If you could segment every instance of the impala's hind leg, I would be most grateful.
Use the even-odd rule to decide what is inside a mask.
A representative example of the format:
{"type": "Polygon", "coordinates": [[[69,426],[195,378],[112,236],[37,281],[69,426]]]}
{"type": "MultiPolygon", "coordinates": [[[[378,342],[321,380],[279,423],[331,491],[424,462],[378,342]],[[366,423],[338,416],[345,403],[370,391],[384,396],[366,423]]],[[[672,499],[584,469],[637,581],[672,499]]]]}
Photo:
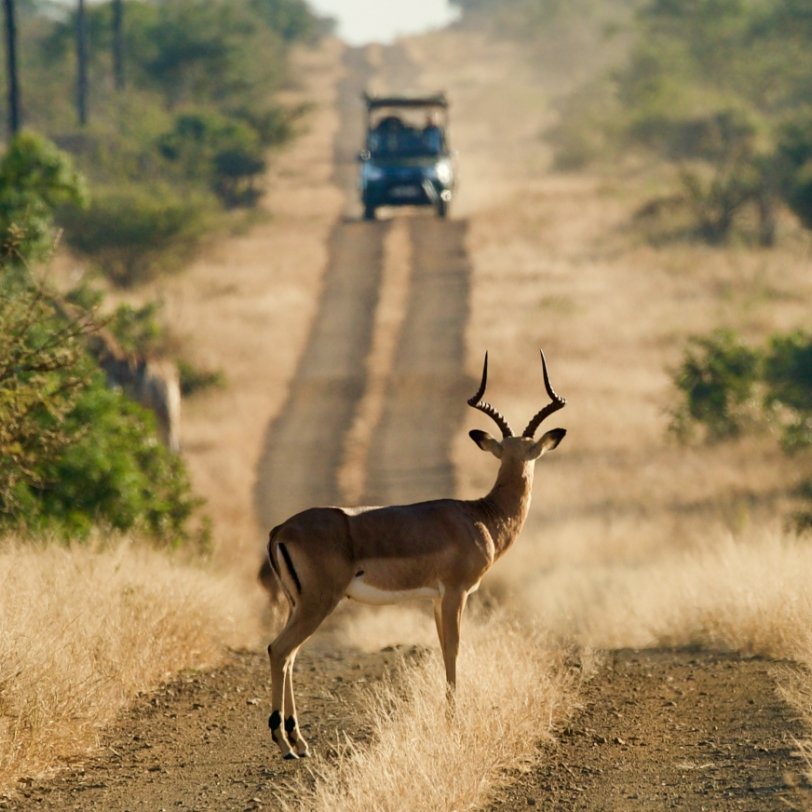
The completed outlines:
{"type": "Polygon", "coordinates": [[[314,601],[299,599],[293,609],[285,627],[268,648],[271,669],[272,691],[271,714],[268,722],[274,742],[279,746],[283,757],[289,759],[309,755],[309,749],[299,730],[295,706],[292,675],[293,665],[298,648],[318,627],[337,605],[341,596],[335,597],[318,595],[314,601]]]}
{"type": "Polygon", "coordinates": [[[298,725],[298,720],[296,711],[293,687],[293,668],[298,648],[290,655],[289,667],[285,677],[285,688],[284,707],[285,717],[284,724],[287,737],[290,744],[298,757],[302,758],[310,755],[308,744],[302,735],[298,725]]]}

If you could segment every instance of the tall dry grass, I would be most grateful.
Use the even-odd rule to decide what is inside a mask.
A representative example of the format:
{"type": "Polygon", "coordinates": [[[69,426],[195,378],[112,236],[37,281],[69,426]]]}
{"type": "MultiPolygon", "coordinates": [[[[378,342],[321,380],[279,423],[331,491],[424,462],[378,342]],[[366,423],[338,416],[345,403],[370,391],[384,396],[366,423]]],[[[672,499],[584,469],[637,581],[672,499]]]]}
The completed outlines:
{"type": "Polygon", "coordinates": [[[758,527],[736,536],[720,533],[700,550],[673,551],[639,564],[600,562],[539,572],[513,593],[513,601],[528,616],[540,620],[558,636],[601,649],[697,645],[793,661],[812,666],[812,551],[812,539],[778,528],[758,527]]]}
{"type": "Polygon", "coordinates": [[[70,756],[74,756],[95,744],[98,734],[137,693],[151,689],[182,669],[210,666],[221,661],[227,647],[257,644],[259,605],[247,599],[245,586],[232,576],[210,572],[126,540],[97,547],[36,546],[5,540],[0,548],[0,792],[20,777],[37,773],[70,756]]]}
{"type": "Polygon", "coordinates": [[[454,713],[450,715],[444,690],[444,671],[437,647],[419,664],[409,663],[368,693],[368,711],[373,727],[372,744],[361,749],[347,743],[338,759],[326,766],[317,765],[311,773],[279,788],[275,797],[282,809],[291,810],[359,812],[374,809],[382,812],[456,810],[477,808],[487,802],[508,771],[522,769],[532,762],[539,742],[549,739],[554,725],[561,724],[573,709],[573,699],[581,669],[573,669],[569,651],[550,644],[545,635],[528,623],[517,624],[501,612],[466,624],[459,662],[459,684],[454,713]]]}

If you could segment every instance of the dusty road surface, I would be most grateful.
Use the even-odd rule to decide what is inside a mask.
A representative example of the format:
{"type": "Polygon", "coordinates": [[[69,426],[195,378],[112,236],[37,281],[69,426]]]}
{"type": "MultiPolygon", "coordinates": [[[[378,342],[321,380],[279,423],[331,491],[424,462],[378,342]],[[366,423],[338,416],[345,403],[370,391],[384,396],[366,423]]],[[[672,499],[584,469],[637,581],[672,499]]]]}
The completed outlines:
{"type": "MultiPolygon", "coordinates": [[[[453,448],[474,383],[466,375],[465,335],[472,293],[466,219],[437,220],[429,212],[407,213],[373,223],[362,223],[353,187],[354,153],[360,141],[358,94],[372,77],[394,86],[410,84],[416,69],[398,47],[381,51],[347,51],[337,99],[341,122],[335,137],[335,183],[346,195],[345,212],[329,235],[329,257],[316,296],[317,312],[282,407],[265,432],[254,494],[255,510],[267,528],[295,510],[314,503],[406,501],[456,493],[453,448]]],[[[559,733],[557,745],[543,748],[541,766],[526,774],[505,776],[505,786],[487,809],[697,810],[802,808],[792,738],[803,734],[789,707],[778,699],[769,665],[763,661],[694,651],[621,652],[606,654],[606,663],[584,688],[583,707],[559,733]]],[[[0,800],[0,808],[18,810],[239,810],[275,808],[274,790],[302,764],[281,761],[267,734],[268,667],[265,652],[234,652],[227,666],[209,673],[187,673],[154,695],[142,697],[103,738],[97,753],[49,781],[23,781],[16,799],[0,800]]],[[[315,752],[314,762],[330,758],[341,735],[363,745],[370,735],[357,691],[373,683],[400,658],[420,655],[414,648],[391,649],[369,654],[338,648],[319,635],[304,648],[296,664],[302,728],[315,752]]]]}
{"type": "Polygon", "coordinates": [[[514,810],[536,803],[543,808],[648,812],[667,810],[766,810],[808,808],[809,797],[797,788],[799,763],[793,736],[804,735],[790,708],[776,697],[773,675],[775,663],[710,652],[677,650],[623,651],[607,653],[607,663],[581,697],[585,708],[559,736],[556,744],[545,748],[541,765],[506,789],[493,810],[514,810]]]}

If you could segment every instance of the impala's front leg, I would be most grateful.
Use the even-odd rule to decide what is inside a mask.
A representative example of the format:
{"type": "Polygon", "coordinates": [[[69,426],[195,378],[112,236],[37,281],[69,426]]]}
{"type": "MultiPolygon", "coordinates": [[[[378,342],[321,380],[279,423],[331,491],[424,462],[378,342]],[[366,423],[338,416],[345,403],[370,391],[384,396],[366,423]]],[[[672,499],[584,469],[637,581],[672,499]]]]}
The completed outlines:
{"type": "Polygon", "coordinates": [[[453,698],[456,685],[456,662],[459,650],[460,630],[461,620],[467,597],[466,591],[457,589],[447,589],[441,600],[440,611],[440,622],[438,626],[446,674],[448,697],[453,698]]]}

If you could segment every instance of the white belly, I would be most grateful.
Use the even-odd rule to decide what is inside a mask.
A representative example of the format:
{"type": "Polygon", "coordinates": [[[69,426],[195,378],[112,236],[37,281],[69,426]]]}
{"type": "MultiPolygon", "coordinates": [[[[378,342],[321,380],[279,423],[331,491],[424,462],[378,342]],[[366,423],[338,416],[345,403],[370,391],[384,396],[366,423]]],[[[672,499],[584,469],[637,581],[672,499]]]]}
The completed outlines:
{"type": "Polygon", "coordinates": [[[347,589],[346,596],[354,600],[364,603],[378,605],[386,605],[414,599],[437,599],[442,597],[443,591],[441,584],[404,590],[388,590],[380,589],[364,582],[362,575],[353,579],[347,589]]]}

